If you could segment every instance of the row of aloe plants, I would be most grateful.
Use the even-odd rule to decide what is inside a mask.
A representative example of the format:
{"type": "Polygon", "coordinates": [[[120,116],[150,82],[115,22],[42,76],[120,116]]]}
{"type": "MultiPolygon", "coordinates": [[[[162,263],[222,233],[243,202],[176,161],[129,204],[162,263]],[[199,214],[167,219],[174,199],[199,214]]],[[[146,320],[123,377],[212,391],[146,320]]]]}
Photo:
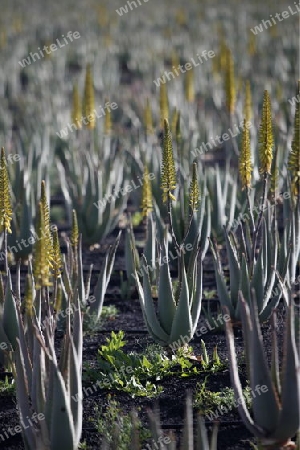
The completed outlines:
{"type": "MultiPolygon", "coordinates": [[[[196,215],[199,199],[199,189],[195,164],[190,189],[190,213],[187,227],[180,245],[173,226],[172,203],[175,199],[173,192],[176,187],[176,176],[171,137],[168,122],[165,118],[164,129],[162,182],[163,197],[167,204],[167,214],[169,230],[164,230],[158,257],[163,261],[156,277],[158,281],[158,319],[153,305],[150,278],[145,270],[143,276],[143,287],[140,283],[136,263],[136,249],[131,244],[132,266],[135,271],[135,277],[144,317],[149,331],[153,338],[163,345],[169,345],[181,336],[187,336],[191,339],[196,328],[201,310],[202,286],[202,262],[207,250],[207,243],[201,239],[203,222],[196,215]],[[168,245],[169,235],[176,249],[178,257],[178,285],[173,289],[168,258],[168,245]],[[193,250],[187,259],[184,250],[186,242],[190,243],[193,250]],[[189,241],[185,240],[189,235],[193,236],[189,241]],[[164,295],[166,287],[168,295],[164,295]]],[[[231,296],[239,293],[247,299],[246,304],[263,311],[267,304],[269,308],[262,319],[268,318],[276,304],[268,304],[269,297],[265,300],[264,284],[268,284],[268,293],[274,284],[276,260],[276,242],[271,242],[272,228],[276,224],[267,207],[267,214],[263,214],[262,207],[256,224],[252,215],[249,221],[246,239],[241,226],[243,247],[242,262],[239,267],[238,255],[239,246],[235,247],[226,233],[227,250],[230,256],[231,284],[231,296]],[[259,228],[264,221],[265,228],[260,237],[262,243],[258,258],[255,255],[259,228]],[[272,277],[270,282],[270,268],[267,263],[270,256],[273,267],[272,277]],[[234,276],[240,272],[240,278],[234,276]]],[[[63,291],[66,305],[70,304],[65,297],[75,294],[70,285],[75,284],[82,306],[87,306],[87,312],[91,308],[86,302],[87,295],[83,282],[80,250],[76,260],[78,268],[64,266],[64,277],[69,273],[77,275],[78,279],[62,283],[57,287],[57,279],[61,273],[61,266],[57,230],[51,235],[50,230],[49,209],[47,203],[44,183],[42,183],[41,196],[36,227],[38,235],[42,238],[37,241],[33,268],[30,272],[28,279],[30,293],[26,300],[27,317],[34,317],[38,326],[42,324],[36,319],[45,320],[51,309],[49,296],[50,274],[54,276],[54,299],[52,303],[52,315],[55,310],[59,291],[63,291]],[[33,285],[40,295],[31,297],[33,285]],[[33,299],[38,299],[34,309],[36,314],[32,315],[33,299]]],[[[12,289],[7,260],[7,251],[5,251],[6,270],[8,279],[3,312],[3,329],[14,351],[24,351],[16,356],[15,365],[17,371],[23,370],[23,388],[26,387],[28,397],[28,380],[32,378],[29,362],[33,359],[33,347],[25,352],[24,324],[16,303],[12,296],[12,289]],[[14,316],[14,326],[10,325],[14,316]],[[10,327],[6,322],[9,316],[10,327]]],[[[5,161],[4,151],[2,149],[1,170],[1,179],[3,190],[2,226],[4,231],[4,246],[7,246],[7,234],[10,230],[10,223],[12,215],[9,194],[8,176],[5,161]]],[[[264,175],[263,206],[266,200],[266,184],[272,161],[272,141],[268,134],[272,131],[262,122],[261,131],[266,134],[265,141],[262,141],[260,153],[262,162],[265,166],[262,171],[264,175]]],[[[244,174],[248,175],[250,170],[247,166],[247,139],[245,126],[243,140],[244,147],[240,157],[241,177],[246,188],[249,188],[249,179],[244,174]]],[[[295,231],[299,222],[297,218],[298,210],[297,197],[298,199],[297,183],[293,188],[291,212],[296,215],[292,231],[286,234],[295,244],[298,240],[295,231]]],[[[225,306],[232,306],[226,295],[226,286],[219,271],[217,282],[221,303],[223,298],[225,306]]],[[[70,431],[68,438],[75,446],[81,431],[75,427],[76,417],[72,422],[69,415],[67,419],[70,431]]],[[[294,320],[291,300],[286,300],[286,307],[288,311],[291,337],[288,341],[295,351],[293,327],[294,320]]],[[[98,296],[97,319],[100,314],[107,282],[105,269],[99,287],[102,295],[98,296]]],[[[296,375],[295,380],[299,383],[297,376],[298,362],[295,352],[289,353],[293,362],[296,375]]],[[[295,282],[296,264],[289,267],[291,276],[288,288],[295,282]]],[[[285,278],[290,263],[286,263],[284,276],[277,275],[283,291],[285,287],[281,280],[285,278]]],[[[240,303],[234,299],[235,311],[228,309],[233,320],[238,308],[241,309],[240,303]]],[[[72,238],[72,247],[78,246],[78,238],[74,230],[72,238]]],[[[29,406],[20,395],[19,400],[25,408],[23,412],[29,412],[29,406]]],[[[70,323],[66,327],[66,339],[71,343],[70,323]]],[[[48,428],[41,440],[53,439],[46,436],[52,426],[49,418],[48,428]]],[[[283,435],[275,435],[274,440],[280,443],[283,438],[286,424],[282,425],[284,430],[283,435]]],[[[291,168],[295,151],[299,151],[294,142],[290,160],[291,168]]],[[[56,372],[51,378],[58,379],[59,390],[64,385],[56,372]]],[[[76,367],[75,386],[79,387],[78,365],[76,367]]],[[[206,241],[209,234],[207,220],[204,229],[206,241]]],[[[269,445],[264,440],[263,435],[257,433],[263,445],[269,445]]],[[[79,298],[72,302],[79,312],[79,298]]],[[[148,233],[148,238],[155,240],[155,233],[148,233]]],[[[42,340],[50,344],[49,336],[45,335],[42,340]]],[[[130,243],[134,244],[133,234],[129,233],[130,243]]],[[[262,120],[270,120],[270,113],[265,115],[262,120]]],[[[53,348],[48,350],[48,357],[53,355],[53,348]]],[[[33,436],[27,436],[32,446],[33,436]]],[[[70,348],[64,350],[67,354],[72,353],[70,348]]],[[[71,358],[71,365],[74,369],[75,363],[71,358]]],[[[39,434],[34,439],[41,439],[39,434]]],[[[20,293],[19,285],[16,292],[20,293]]],[[[154,248],[153,241],[150,246],[154,248]]],[[[56,434],[53,438],[55,443],[56,434]]]]}
{"type": "MultiPolygon", "coordinates": [[[[284,293],[295,289],[299,258],[299,107],[296,111],[293,143],[288,165],[290,174],[285,190],[290,192],[290,199],[284,202],[284,218],[286,223],[281,241],[278,236],[276,210],[267,199],[268,181],[276,190],[276,166],[282,155],[276,155],[271,166],[273,148],[270,103],[265,93],[260,139],[262,182],[258,178],[258,155],[249,149],[249,137],[244,126],[240,156],[241,194],[235,173],[218,169],[204,170],[198,160],[199,184],[197,189],[197,169],[191,157],[190,140],[182,140],[181,124],[189,129],[195,119],[193,87],[189,76],[186,99],[190,107],[184,109],[182,119],[175,109],[171,127],[176,140],[173,161],[171,136],[166,116],[171,117],[166,86],[162,85],[160,91],[160,110],[154,119],[164,125],[164,150],[162,159],[159,145],[146,146],[147,152],[141,152],[131,140],[128,146],[131,150],[120,155],[117,142],[106,136],[100,144],[92,134],[96,120],[90,120],[78,148],[73,141],[70,149],[62,147],[57,163],[70,218],[72,209],[76,209],[80,229],[87,244],[94,244],[114,228],[125,207],[127,196],[114,196],[124,188],[130,173],[118,169],[135,163],[135,173],[141,175],[147,171],[155,174],[154,183],[143,183],[143,209],[147,219],[147,241],[142,261],[138,261],[133,235],[129,225],[127,235],[127,269],[129,278],[135,278],[146,324],[151,336],[163,346],[169,346],[183,334],[189,342],[193,337],[201,310],[203,263],[209,244],[209,236],[222,234],[222,226],[226,226],[225,239],[230,276],[230,294],[222,270],[217,241],[212,240],[210,245],[214,258],[219,300],[231,317],[233,324],[242,321],[249,379],[253,388],[257,379],[266,383],[268,395],[260,397],[253,404],[253,418],[249,417],[242,403],[240,410],[243,420],[264,447],[293,446],[289,440],[299,428],[299,365],[294,328],[294,313],[291,295],[284,293]],[[283,293],[287,316],[285,354],[280,381],[275,334],[271,378],[263,356],[258,320],[263,321],[269,317],[283,293]],[[169,249],[177,255],[178,277],[172,281],[170,274],[172,266],[168,262],[169,249]],[[158,310],[156,314],[152,294],[154,282],[158,285],[158,310]],[[191,190],[183,186],[192,165],[191,190]],[[144,269],[142,282],[138,273],[144,266],[152,269],[149,277],[144,269]],[[259,212],[253,208],[261,194],[262,200],[259,212]],[[231,231],[231,225],[236,218],[238,225],[237,233],[231,231]],[[287,382],[292,384],[294,397],[288,395],[287,382]],[[244,213],[249,215],[244,224],[237,218],[244,213]],[[89,149],[88,154],[81,154],[79,147],[89,149]],[[254,160],[252,180],[250,154],[254,160]],[[190,243],[193,251],[185,252],[190,243]],[[164,167],[161,177],[161,159],[164,167]]],[[[9,202],[7,179],[2,152],[1,172],[2,196],[1,221],[4,240],[6,283],[3,299],[3,334],[11,349],[9,363],[21,381],[17,390],[21,414],[28,414],[30,408],[45,412],[45,427],[33,435],[32,430],[24,438],[27,446],[32,449],[36,443],[53,448],[61,436],[61,428],[55,416],[59,405],[68,412],[58,416],[68,431],[62,441],[68,449],[78,446],[82,418],[79,405],[70,404],[76,385],[80,393],[81,339],[80,307],[87,322],[99,320],[105,292],[112,268],[117,241],[106,258],[95,290],[96,302],[89,301],[89,280],[84,283],[80,240],[76,231],[76,218],[73,219],[74,227],[66,258],[60,261],[57,233],[49,232],[49,215],[45,200],[45,184],[38,193],[42,192],[41,206],[36,207],[37,194],[27,188],[21,217],[16,215],[9,202]],[[22,302],[20,284],[16,283],[13,297],[6,247],[13,230],[11,218],[16,222],[17,237],[27,239],[34,220],[37,234],[42,238],[35,244],[33,263],[29,265],[27,294],[22,302]],[[53,346],[55,325],[65,330],[62,358],[57,363],[53,346]],[[61,399],[57,396],[46,411],[43,395],[37,399],[36,386],[30,380],[38,380],[38,393],[60,391],[61,399]],[[67,308],[72,305],[75,312],[64,324],[58,312],[67,308]],[[45,333],[41,325],[45,319],[47,325],[45,333]],[[37,370],[44,366],[43,378],[37,370]]],[[[225,75],[226,93],[226,122],[232,126],[236,113],[236,99],[233,57],[225,46],[216,60],[214,76],[225,75]]],[[[232,381],[238,400],[240,395],[230,324],[227,331],[232,381]]],[[[138,142],[141,148],[154,137],[151,106],[149,101],[146,105],[144,129],[146,137],[138,142]]],[[[93,114],[93,91],[91,75],[87,69],[84,105],[85,115],[93,114]]],[[[237,141],[225,148],[231,160],[237,152],[237,141]]],[[[74,88],[73,123],[78,115],[78,97],[74,88]]],[[[191,435],[186,432],[182,448],[192,448],[191,435]]],[[[45,159],[50,155],[45,152],[42,176],[38,165],[38,181],[45,177],[45,159]]],[[[23,186],[32,178],[31,168],[24,177],[23,186]]],[[[107,119],[104,134],[108,135],[110,126],[107,119]]],[[[245,103],[250,104],[248,88],[245,103]]],[[[214,95],[214,102],[219,103],[218,95],[214,95]]],[[[284,187],[282,175],[278,184],[284,187]]],[[[249,119],[249,113],[245,110],[245,118],[249,119]]]]}

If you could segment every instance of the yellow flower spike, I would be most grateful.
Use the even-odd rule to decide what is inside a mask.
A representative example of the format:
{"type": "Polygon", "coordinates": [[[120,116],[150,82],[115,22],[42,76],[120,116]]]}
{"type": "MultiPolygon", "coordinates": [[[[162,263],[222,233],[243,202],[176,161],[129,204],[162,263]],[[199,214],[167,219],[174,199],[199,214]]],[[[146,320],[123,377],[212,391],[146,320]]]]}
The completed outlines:
{"type": "Polygon", "coordinates": [[[105,48],[107,48],[111,47],[112,43],[113,45],[113,40],[112,36],[108,33],[104,36],[104,44],[105,48]]]}
{"type": "Polygon", "coordinates": [[[25,292],[24,297],[24,301],[25,313],[28,317],[32,317],[33,313],[33,290],[32,279],[31,275],[27,274],[26,279],[25,292]]]}
{"type": "Polygon", "coordinates": [[[190,206],[193,212],[196,212],[200,201],[200,191],[198,182],[197,171],[197,164],[195,161],[193,164],[192,175],[192,179],[190,185],[189,194],[190,206]]]}
{"type": "MultiPolygon", "coordinates": [[[[46,53],[45,52],[44,57],[46,60],[50,60],[52,57],[52,53],[50,52],[51,53],[46,53]]],[[[45,46],[51,47],[49,46],[53,43],[48,39],[44,42],[45,46]]]]}
{"type": "Polygon", "coordinates": [[[54,227],[52,232],[53,246],[53,259],[52,268],[53,276],[56,280],[57,279],[59,278],[62,272],[62,266],[63,266],[59,240],[57,227],[54,227]]]}
{"type": "Polygon", "coordinates": [[[72,123],[76,125],[77,129],[81,129],[82,125],[82,123],[80,119],[81,117],[81,105],[78,87],[76,83],[73,88],[72,108],[72,109],[71,117],[72,123]]]}
{"type": "Polygon", "coordinates": [[[83,103],[83,115],[86,122],[87,120],[87,129],[95,129],[95,103],[94,88],[92,72],[90,63],[88,65],[86,71],[85,83],[83,103]]]}
{"type": "Polygon", "coordinates": [[[152,194],[151,181],[150,181],[148,168],[145,165],[143,177],[142,197],[142,201],[141,205],[143,217],[147,217],[151,212],[153,209],[152,194]]]}
{"type": "Polygon", "coordinates": [[[44,219],[45,231],[45,240],[47,252],[47,256],[49,263],[49,264],[52,268],[53,256],[54,258],[53,249],[53,243],[50,226],[50,212],[48,202],[47,200],[46,189],[45,181],[43,180],[41,184],[41,197],[40,202],[41,202],[44,219]]]}
{"type": "Polygon", "coordinates": [[[244,116],[246,120],[246,122],[250,122],[252,118],[252,101],[251,88],[249,80],[247,80],[245,86],[245,97],[244,112],[244,116]]]}
{"type": "Polygon", "coordinates": [[[195,98],[194,79],[194,72],[192,68],[191,70],[190,70],[186,72],[185,81],[185,94],[186,100],[190,103],[194,102],[195,98]]]}
{"type": "Polygon", "coordinates": [[[211,64],[212,70],[212,72],[215,79],[218,80],[220,77],[221,69],[220,54],[218,53],[212,60],[212,66],[211,64]]]}
{"type": "MultiPolygon", "coordinates": [[[[300,196],[300,103],[297,101],[296,106],[294,121],[294,130],[292,142],[288,162],[288,168],[290,172],[291,178],[291,182],[292,192],[294,196],[300,196]]],[[[297,97],[300,98],[300,79],[298,82],[298,88],[297,97]]]]}
{"type": "Polygon", "coordinates": [[[73,210],[72,213],[72,224],[71,239],[71,243],[74,251],[77,247],[79,242],[79,230],[78,226],[77,215],[75,210],[73,210]]]}
{"type": "Polygon", "coordinates": [[[173,67],[177,68],[180,64],[180,60],[177,52],[173,49],[171,56],[171,63],[173,69],[173,67]]]}
{"type": "Polygon", "coordinates": [[[146,131],[146,135],[150,135],[153,134],[153,120],[151,106],[149,98],[147,98],[144,113],[144,126],[146,131]]]}
{"type": "Polygon", "coordinates": [[[4,148],[2,147],[1,151],[0,170],[0,232],[6,231],[9,233],[13,233],[10,226],[12,218],[12,210],[10,194],[9,180],[6,160],[4,148]]]}
{"type": "Polygon", "coordinates": [[[186,13],[184,8],[181,8],[177,10],[175,15],[175,19],[178,25],[183,26],[187,24],[187,20],[186,13]]]}
{"type": "Polygon", "coordinates": [[[13,31],[16,33],[20,33],[22,31],[23,27],[22,20],[20,16],[16,16],[18,17],[14,17],[12,25],[13,31]]]}
{"type": "Polygon", "coordinates": [[[263,106],[261,122],[259,132],[259,146],[260,168],[260,174],[271,174],[271,169],[273,157],[273,150],[274,142],[272,124],[272,118],[271,103],[269,94],[267,90],[265,90],[263,100],[263,106]]]}
{"type": "Polygon", "coordinates": [[[247,188],[247,189],[251,188],[252,166],[251,158],[250,137],[250,132],[246,125],[247,121],[244,119],[242,135],[242,146],[239,159],[239,170],[242,187],[242,189],[247,188]]]}
{"type": "Polygon", "coordinates": [[[106,6],[102,5],[98,7],[98,22],[100,26],[100,27],[104,27],[109,23],[109,19],[108,12],[106,6]]]}
{"type": "MultiPolygon", "coordinates": [[[[104,134],[108,135],[111,133],[112,127],[111,110],[110,108],[106,108],[105,114],[104,125],[104,134]]],[[[105,99],[105,104],[109,103],[108,99],[105,99]]]]}
{"type": "Polygon", "coordinates": [[[169,199],[176,200],[176,199],[172,193],[176,187],[176,174],[172,142],[172,137],[170,131],[168,120],[164,118],[164,128],[163,145],[162,168],[162,182],[161,187],[163,191],[163,202],[165,202],[169,199]]]}
{"type": "Polygon", "coordinates": [[[278,37],[278,31],[277,24],[273,24],[268,30],[272,38],[274,38],[278,37]]]}
{"type": "Polygon", "coordinates": [[[226,105],[227,109],[231,115],[233,114],[235,110],[236,94],[235,83],[234,66],[234,62],[232,54],[230,49],[227,49],[226,67],[225,72],[225,85],[226,101],[226,105]]]}
{"type": "Polygon", "coordinates": [[[169,107],[168,96],[167,87],[166,83],[160,85],[160,96],[159,100],[160,104],[160,112],[161,126],[165,125],[164,124],[164,119],[168,119],[169,117],[169,107]]]}
{"type": "Polygon", "coordinates": [[[256,36],[251,32],[249,32],[248,45],[248,52],[250,56],[254,56],[256,52],[256,36]]]}
{"type": "Polygon", "coordinates": [[[52,285],[49,279],[50,275],[50,266],[48,248],[47,237],[43,207],[41,201],[38,206],[36,225],[36,230],[37,238],[34,246],[33,273],[35,281],[35,286],[37,290],[42,288],[44,286],[50,286],[52,285]]]}

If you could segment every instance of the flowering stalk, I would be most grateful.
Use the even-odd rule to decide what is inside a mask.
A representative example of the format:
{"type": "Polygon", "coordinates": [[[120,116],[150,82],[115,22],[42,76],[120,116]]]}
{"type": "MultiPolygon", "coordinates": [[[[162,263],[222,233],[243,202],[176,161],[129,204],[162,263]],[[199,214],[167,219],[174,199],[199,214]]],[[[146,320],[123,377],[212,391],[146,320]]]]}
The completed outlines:
{"type": "Polygon", "coordinates": [[[6,161],[4,148],[1,149],[0,170],[0,232],[4,232],[4,247],[5,269],[6,273],[8,273],[7,248],[7,233],[12,233],[11,227],[12,213],[9,185],[9,180],[6,161]]]}
{"type": "Polygon", "coordinates": [[[271,103],[269,94],[267,90],[264,91],[262,117],[259,132],[259,148],[260,168],[260,172],[263,176],[263,193],[261,207],[259,216],[255,232],[255,238],[254,243],[253,252],[255,252],[256,243],[259,230],[262,221],[263,213],[264,208],[267,196],[267,185],[268,177],[271,173],[272,162],[273,158],[273,150],[274,142],[272,124],[272,116],[271,103]]]}
{"type": "Polygon", "coordinates": [[[76,125],[77,129],[81,129],[82,125],[80,118],[81,114],[81,105],[79,93],[77,84],[75,84],[73,88],[73,100],[72,111],[71,115],[72,123],[76,125]]]}
{"type": "Polygon", "coordinates": [[[271,103],[269,94],[266,89],[264,92],[262,117],[259,132],[259,145],[260,167],[260,173],[266,176],[271,173],[271,169],[273,157],[273,152],[274,142],[272,126],[272,116],[271,103]]]}
{"type": "Polygon", "coordinates": [[[95,102],[94,89],[93,78],[90,63],[87,67],[86,71],[85,84],[84,92],[83,107],[83,116],[87,119],[88,123],[87,124],[87,128],[91,130],[95,128],[95,111],[94,113],[95,106],[95,102]]]}
{"type": "Polygon", "coordinates": [[[233,57],[231,51],[227,47],[226,52],[226,56],[227,62],[225,72],[225,85],[226,99],[226,103],[227,109],[231,116],[234,114],[235,110],[236,94],[235,87],[234,64],[233,57]]]}
{"type": "MultiPolygon", "coordinates": [[[[104,125],[104,134],[106,135],[110,135],[112,128],[111,112],[110,108],[108,108],[105,114],[104,125]]],[[[105,101],[105,104],[109,103],[108,102],[107,98],[105,101]]]]}
{"type": "Polygon", "coordinates": [[[72,225],[70,243],[71,241],[72,254],[72,258],[74,267],[74,271],[77,277],[78,273],[78,258],[79,238],[79,231],[77,217],[76,211],[73,208],[72,213],[72,225]]]}
{"type": "MultiPolygon", "coordinates": [[[[291,186],[292,194],[295,198],[298,197],[298,202],[300,202],[300,106],[299,101],[296,105],[296,108],[294,122],[294,132],[288,162],[288,168],[290,172],[291,178],[291,186]]],[[[297,95],[300,96],[300,79],[298,82],[298,90],[297,95]]]]}
{"type": "Polygon", "coordinates": [[[247,120],[245,117],[243,125],[242,142],[241,150],[239,160],[239,169],[240,177],[242,185],[242,190],[246,188],[247,192],[247,199],[251,218],[252,228],[253,232],[255,227],[254,224],[254,220],[251,206],[250,201],[250,194],[251,184],[252,170],[253,170],[251,158],[250,137],[250,133],[249,128],[246,126],[247,120]]]}
{"type": "Polygon", "coordinates": [[[153,210],[152,193],[151,183],[149,177],[149,172],[147,167],[145,166],[144,170],[142,192],[142,205],[141,203],[143,217],[148,217],[152,210],[153,210]]]}
{"type": "Polygon", "coordinates": [[[176,200],[175,196],[171,193],[176,189],[176,173],[172,142],[172,138],[169,126],[168,118],[167,120],[165,117],[164,122],[163,151],[162,162],[162,182],[161,187],[163,191],[163,202],[167,202],[168,215],[170,228],[170,231],[176,247],[179,251],[179,246],[177,241],[173,227],[172,218],[172,200],[176,200]]]}
{"type": "Polygon", "coordinates": [[[50,286],[52,285],[49,278],[50,276],[50,263],[48,246],[47,237],[47,233],[45,221],[44,211],[43,206],[41,201],[38,206],[36,231],[37,239],[34,248],[33,275],[34,273],[36,291],[40,289],[44,286],[50,286]]]}
{"type": "Polygon", "coordinates": [[[185,95],[187,102],[191,103],[194,102],[195,98],[194,79],[194,75],[193,70],[189,70],[191,71],[187,71],[185,81],[185,95]]]}
{"type": "MultiPolygon", "coordinates": [[[[229,128],[233,129],[233,117],[235,112],[236,96],[236,82],[234,70],[234,61],[231,50],[226,46],[225,46],[223,51],[226,58],[225,73],[225,85],[226,103],[226,107],[229,114],[229,128]]],[[[233,150],[237,156],[239,154],[236,139],[234,138],[232,141],[233,150]]]]}
{"type": "Polygon", "coordinates": [[[190,185],[189,195],[190,201],[190,206],[192,214],[197,211],[200,199],[200,191],[198,183],[197,174],[197,164],[195,161],[193,164],[192,179],[190,185]]]}
{"type": "Polygon", "coordinates": [[[45,233],[44,231],[45,242],[47,254],[47,260],[48,258],[50,268],[54,267],[53,266],[54,253],[53,250],[53,241],[50,228],[50,211],[47,199],[45,181],[43,180],[41,184],[41,197],[40,201],[42,206],[43,215],[45,224],[45,233]]]}
{"type": "Polygon", "coordinates": [[[54,227],[53,230],[52,234],[53,244],[53,256],[52,271],[54,282],[53,304],[54,302],[55,304],[57,300],[58,286],[58,281],[61,277],[62,269],[63,265],[61,253],[57,227],[54,227]]]}

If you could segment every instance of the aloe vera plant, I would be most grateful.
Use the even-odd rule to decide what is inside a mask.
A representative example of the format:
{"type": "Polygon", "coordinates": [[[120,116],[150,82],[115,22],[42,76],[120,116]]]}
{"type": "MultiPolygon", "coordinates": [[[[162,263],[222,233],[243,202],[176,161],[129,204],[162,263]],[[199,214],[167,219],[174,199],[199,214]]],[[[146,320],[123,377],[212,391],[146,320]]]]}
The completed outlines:
{"type": "Polygon", "coordinates": [[[179,340],[184,336],[187,341],[191,340],[196,329],[201,310],[202,290],[202,259],[200,254],[198,259],[199,247],[194,247],[187,270],[184,261],[184,251],[182,248],[178,256],[179,270],[179,281],[175,287],[170,275],[170,265],[168,253],[168,235],[165,230],[164,240],[161,243],[161,247],[159,253],[159,272],[157,288],[158,296],[158,310],[156,314],[153,301],[151,285],[148,271],[151,263],[149,263],[144,255],[142,268],[143,276],[143,285],[135,268],[135,278],[140,302],[145,322],[148,330],[153,339],[163,346],[168,346],[179,340]]]}
{"type": "Polygon", "coordinates": [[[238,216],[244,212],[246,204],[246,199],[243,194],[240,196],[237,180],[237,176],[230,171],[229,165],[227,165],[225,171],[222,171],[218,165],[214,169],[210,168],[207,170],[206,179],[207,187],[211,201],[211,227],[214,234],[218,236],[222,231],[222,230],[225,225],[227,229],[234,224],[238,216]]]}
{"type": "Polygon", "coordinates": [[[80,304],[83,314],[84,329],[93,329],[99,321],[108,284],[110,280],[115,258],[116,251],[120,241],[121,231],[112,245],[108,249],[106,253],[94,288],[93,295],[90,295],[90,283],[93,267],[91,264],[88,276],[86,280],[84,278],[82,255],[82,247],[81,236],[77,227],[76,213],[73,210],[73,224],[71,240],[66,239],[67,248],[67,252],[63,259],[63,271],[62,282],[64,287],[62,303],[63,307],[67,307],[67,302],[68,294],[72,294],[77,290],[80,304]]]}
{"type": "Polygon", "coordinates": [[[5,297],[8,292],[5,292],[4,289],[2,275],[0,277],[0,343],[1,341],[0,348],[0,364],[5,370],[9,370],[14,371],[13,350],[9,339],[4,329],[4,309],[5,297]]]}
{"type": "MultiPolygon", "coordinates": [[[[71,152],[65,152],[67,157],[63,164],[59,159],[57,162],[63,192],[68,209],[70,218],[72,209],[76,210],[78,220],[78,224],[82,234],[84,243],[90,244],[96,244],[115,228],[126,205],[129,193],[132,188],[131,184],[126,185],[126,171],[120,170],[120,167],[126,167],[125,159],[124,155],[114,155],[110,154],[101,162],[101,156],[97,157],[93,157],[89,154],[85,155],[75,155],[71,152]]],[[[115,148],[111,148],[111,152],[115,152],[115,148]]]]}
{"type": "Polygon", "coordinates": [[[290,198],[285,200],[283,206],[283,212],[285,220],[284,237],[284,242],[282,246],[281,257],[288,265],[287,270],[287,282],[290,286],[290,287],[294,284],[297,277],[297,272],[299,275],[300,265],[299,261],[300,259],[300,196],[297,198],[296,196],[296,203],[293,205],[290,198]]]}
{"type": "MultiPolygon", "coordinates": [[[[262,224],[261,245],[257,256],[253,259],[253,242],[250,236],[249,225],[246,237],[241,228],[241,244],[238,244],[235,235],[224,230],[227,254],[229,264],[230,286],[230,293],[228,292],[219,254],[216,244],[211,246],[213,254],[218,295],[221,305],[227,307],[230,313],[230,316],[233,321],[240,321],[240,305],[238,299],[238,292],[241,290],[247,302],[250,302],[250,293],[253,288],[255,291],[259,317],[261,321],[267,320],[272,312],[272,309],[276,307],[280,299],[280,295],[273,295],[273,290],[276,279],[276,271],[278,256],[278,237],[277,232],[274,228],[274,218],[272,217],[270,204],[268,206],[262,224]]],[[[286,270],[286,265],[280,274],[283,279],[285,278],[286,270]]]]}
{"type": "Polygon", "coordinates": [[[47,129],[43,128],[41,132],[36,132],[31,138],[23,137],[16,147],[18,157],[18,161],[14,164],[8,164],[8,170],[11,183],[11,190],[13,213],[11,227],[11,232],[8,236],[8,245],[16,260],[21,259],[25,260],[32,253],[34,238],[34,222],[37,212],[36,200],[40,194],[42,180],[46,180],[48,198],[50,193],[50,174],[53,157],[53,153],[50,148],[50,138],[47,129]]]}
{"type": "Polygon", "coordinates": [[[299,348],[299,336],[295,334],[295,315],[293,301],[289,297],[285,327],[282,365],[279,361],[279,352],[276,331],[275,313],[272,319],[273,330],[272,335],[272,360],[270,369],[264,351],[264,347],[256,303],[254,300],[249,305],[240,291],[239,298],[244,340],[245,355],[250,386],[253,392],[259,385],[262,391],[252,399],[252,415],[246,407],[238,371],[238,364],[235,351],[234,336],[231,322],[226,322],[226,335],[229,358],[231,382],[238,405],[238,410],[243,422],[252,434],[257,438],[260,449],[286,449],[297,448],[291,440],[299,431],[300,427],[300,371],[299,348]]]}
{"type": "MultiPolygon", "coordinates": [[[[179,191],[177,201],[172,208],[172,224],[177,242],[181,242],[185,246],[191,245],[194,246],[200,246],[202,258],[204,258],[209,246],[209,239],[211,232],[211,200],[206,185],[206,181],[205,177],[200,183],[198,182],[197,169],[196,163],[193,163],[193,168],[189,191],[187,192],[183,189],[179,191]]],[[[190,253],[188,252],[185,256],[185,262],[187,267],[189,261],[190,253]]]]}
{"type": "Polygon", "coordinates": [[[32,271],[30,275],[31,290],[25,304],[25,315],[20,314],[20,298],[15,298],[12,293],[11,278],[9,272],[4,305],[3,327],[14,350],[17,400],[24,444],[27,450],[50,450],[62,445],[67,449],[76,450],[80,441],[82,425],[82,331],[81,314],[78,296],[75,295],[74,302],[76,306],[72,322],[69,314],[66,334],[62,346],[62,351],[59,363],[54,349],[55,315],[51,310],[49,298],[42,289],[36,291],[32,271]],[[29,417],[36,419],[33,425],[25,426],[29,417]],[[45,314],[45,301],[47,306],[45,314]]]}
{"type": "MultiPolygon", "coordinates": [[[[143,266],[143,259],[139,261],[139,256],[138,251],[136,247],[136,243],[131,222],[129,221],[127,225],[125,239],[125,264],[127,275],[127,283],[131,286],[134,282],[134,278],[135,270],[140,272],[143,266]]],[[[156,245],[157,245],[156,238],[156,224],[151,213],[146,219],[146,240],[144,246],[143,253],[146,259],[149,263],[148,269],[150,269],[149,274],[150,280],[152,285],[156,280],[156,252],[157,254],[156,245]]]]}

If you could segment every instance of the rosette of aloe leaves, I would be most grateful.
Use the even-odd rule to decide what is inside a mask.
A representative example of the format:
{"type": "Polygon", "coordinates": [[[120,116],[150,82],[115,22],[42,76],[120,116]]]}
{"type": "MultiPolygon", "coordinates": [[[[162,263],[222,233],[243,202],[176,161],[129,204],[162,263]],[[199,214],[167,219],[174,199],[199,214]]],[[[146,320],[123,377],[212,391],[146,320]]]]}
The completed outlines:
{"type": "MultiPolygon", "coordinates": [[[[157,274],[158,312],[156,313],[154,306],[149,271],[153,267],[144,255],[140,263],[140,270],[143,280],[141,284],[136,264],[132,264],[143,315],[148,330],[153,339],[163,346],[168,346],[177,341],[183,336],[191,340],[196,329],[201,310],[202,290],[202,261],[200,237],[200,232],[196,234],[195,241],[188,246],[185,240],[178,244],[173,227],[172,218],[172,201],[176,200],[173,194],[176,186],[176,174],[172,148],[172,144],[168,121],[164,119],[164,125],[165,129],[164,140],[162,174],[162,182],[163,198],[167,203],[169,230],[175,246],[177,254],[175,258],[178,269],[178,279],[172,281],[170,274],[171,261],[168,242],[169,238],[168,228],[165,226],[163,239],[158,238],[158,244],[157,274]],[[189,257],[185,259],[187,252],[189,257]]],[[[190,204],[192,210],[196,209],[199,199],[199,190],[195,166],[190,191],[190,204]]],[[[135,257],[135,248],[132,244],[133,262],[135,257]]]]}
{"type": "Polygon", "coordinates": [[[247,217],[238,221],[235,232],[225,232],[227,256],[229,261],[230,289],[230,294],[228,293],[216,243],[212,247],[214,259],[218,294],[220,303],[228,308],[233,321],[240,321],[240,315],[238,297],[238,291],[241,290],[246,301],[250,302],[250,290],[255,290],[258,313],[261,321],[267,320],[273,309],[277,306],[281,296],[280,280],[285,280],[290,286],[288,266],[291,253],[297,254],[299,248],[288,250],[288,239],[295,239],[295,229],[299,230],[291,216],[291,238],[288,238],[286,232],[281,240],[280,255],[278,250],[279,244],[278,226],[276,205],[267,199],[269,190],[274,192],[276,181],[276,166],[272,165],[274,154],[274,143],[272,121],[271,103],[269,94],[266,90],[264,94],[262,117],[259,138],[259,149],[260,171],[262,177],[261,186],[261,200],[258,200],[259,207],[255,207],[252,203],[250,197],[252,174],[252,165],[250,147],[250,134],[248,129],[244,126],[239,164],[239,169],[242,188],[247,191],[248,211],[247,217]]]}

